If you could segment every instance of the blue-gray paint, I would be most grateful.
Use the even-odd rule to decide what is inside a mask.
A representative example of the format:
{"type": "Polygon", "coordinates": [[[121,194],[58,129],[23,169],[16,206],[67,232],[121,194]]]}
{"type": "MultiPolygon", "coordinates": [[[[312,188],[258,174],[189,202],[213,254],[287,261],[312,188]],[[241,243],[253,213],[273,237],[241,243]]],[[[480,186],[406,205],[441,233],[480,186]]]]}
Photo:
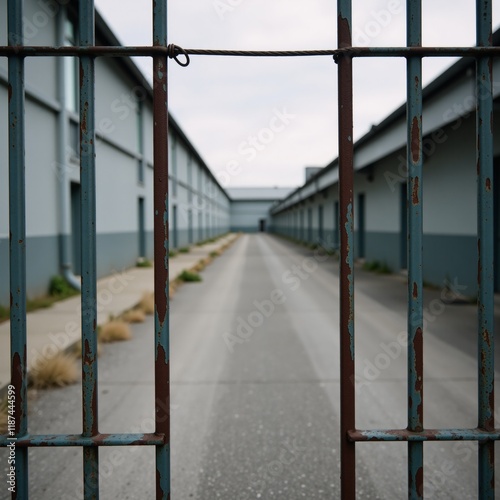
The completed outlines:
{"type": "Polygon", "coordinates": [[[454,236],[424,235],[423,242],[424,247],[423,262],[424,280],[433,284],[440,286],[446,278],[467,288],[459,290],[463,295],[470,296],[475,296],[477,292],[477,261],[478,257],[476,236],[454,236]]]}
{"type": "MultiPolygon", "coordinates": [[[[477,242],[475,236],[448,235],[435,235],[423,234],[423,273],[424,281],[437,286],[442,286],[445,280],[449,280],[453,283],[457,283],[465,288],[458,291],[467,296],[474,296],[477,292],[477,242]]],[[[377,261],[385,263],[395,272],[400,271],[400,262],[401,242],[399,233],[366,232],[366,261],[377,261]]]]}
{"type": "MultiPolygon", "coordinates": [[[[47,293],[49,281],[51,277],[59,273],[59,240],[57,236],[47,236],[45,237],[28,237],[26,243],[27,283],[27,294],[29,298],[43,295],[47,293]]],[[[9,304],[9,259],[8,255],[9,241],[5,238],[0,240],[0,304],[6,306],[9,304]]]]}
{"type": "MultiPolygon", "coordinates": [[[[61,273],[59,266],[59,252],[61,246],[69,236],[62,237],[54,236],[46,236],[42,237],[27,237],[27,287],[28,297],[32,298],[45,295],[48,291],[49,282],[52,277],[61,273]]],[[[97,277],[101,278],[114,272],[127,268],[135,266],[138,258],[139,238],[138,232],[130,233],[97,234],[97,277]]],[[[0,304],[5,306],[9,305],[8,254],[8,239],[0,239],[0,304]]],[[[153,259],[153,232],[147,232],[145,240],[146,246],[146,258],[153,259]]]]}
{"type": "Polygon", "coordinates": [[[369,231],[365,233],[365,243],[366,261],[376,261],[387,264],[390,269],[394,271],[399,271],[400,267],[400,254],[401,250],[400,245],[400,238],[399,233],[377,232],[369,231]]]}
{"type": "MultiPolygon", "coordinates": [[[[475,236],[448,235],[434,235],[424,234],[423,239],[424,252],[423,259],[424,280],[431,285],[442,286],[446,280],[460,286],[459,292],[471,298],[477,293],[477,242],[475,236]]],[[[365,261],[378,261],[386,264],[394,272],[400,272],[401,241],[399,233],[366,231],[365,236],[365,261]]],[[[319,243],[323,248],[331,249],[335,248],[335,230],[325,230],[323,240],[319,240],[319,231],[312,230],[312,240],[298,239],[305,243],[319,243]]],[[[271,232],[288,237],[295,238],[297,228],[289,228],[274,226],[271,232]]]]}
{"type": "Polygon", "coordinates": [[[250,226],[231,226],[230,230],[232,231],[230,232],[234,232],[255,233],[260,231],[258,222],[254,225],[250,226]]]}

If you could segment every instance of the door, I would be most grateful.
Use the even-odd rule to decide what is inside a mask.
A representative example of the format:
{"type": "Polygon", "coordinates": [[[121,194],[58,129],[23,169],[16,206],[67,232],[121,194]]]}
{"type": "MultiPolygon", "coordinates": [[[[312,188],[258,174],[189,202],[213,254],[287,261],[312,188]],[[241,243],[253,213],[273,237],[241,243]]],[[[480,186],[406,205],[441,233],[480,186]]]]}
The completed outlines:
{"type": "Polygon", "coordinates": [[[139,249],[138,247],[139,257],[146,258],[146,245],[145,222],[145,202],[144,198],[140,197],[138,199],[138,237],[139,249]]]}
{"type": "Polygon", "coordinates": [[[81,189],[80,184],[71,182],[71,235],[72,265],[74,274],[78,276],[81,275],[81,200],[81,189]]]}
{"type": "Polygon", "coordinates": [[[358,196],[357,218],[358,226],[358,258],[362,259],[365,258],[365,242],[366,238],[365,231],[365,194],[361,192],[358,196]]]}

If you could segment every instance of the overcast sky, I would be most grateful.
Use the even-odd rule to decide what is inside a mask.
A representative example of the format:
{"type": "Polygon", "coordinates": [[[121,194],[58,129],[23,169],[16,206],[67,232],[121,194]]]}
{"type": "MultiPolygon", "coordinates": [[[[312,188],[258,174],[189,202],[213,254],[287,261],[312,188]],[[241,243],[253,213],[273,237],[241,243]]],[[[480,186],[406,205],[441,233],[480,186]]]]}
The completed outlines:
{"type": "MultiPolygon", "coordinates": [[[[258,186],[296,186],[303,183],[305,166],[324,166],[337,156],[337,67],[330,57],[311,58],[263,59],[192,56],[189,68],[181,68],[172,60],[169,64],[170,111],[200,154],[225,187],[258,186]]],[[[283,50],[336,49],[336,0],[169,0],[169,42],[187,48],[283,50]]],[[[403,59],[356,59],[354,65],[355,138],[359,138],[405,101],[405,63],[403,59]]],[[[368,46],[405,45],[406,0],[353,0],[353,45],[368,46]]],[[[424,23],[423,44],[429,46],[469,46],[475,43],[475,0],[423,0],[424,23]]],[[[151,0],[96,0],[96,7],[124,45],[151,45],[151,0]]],[[[424,59],[424,85],[452,63],[453,59],[424,59]]],[[[137,61],[146,74],[151,74],[149,58],[137,61]]],[[[494,3],[494,29],[500,20],[498,2],[494,3]]]]}

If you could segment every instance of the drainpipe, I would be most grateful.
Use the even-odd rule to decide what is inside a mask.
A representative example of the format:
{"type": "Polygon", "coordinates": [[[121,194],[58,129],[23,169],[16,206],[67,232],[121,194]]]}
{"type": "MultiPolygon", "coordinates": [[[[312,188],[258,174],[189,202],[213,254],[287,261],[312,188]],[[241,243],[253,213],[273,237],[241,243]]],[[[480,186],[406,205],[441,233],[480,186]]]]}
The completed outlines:
{"type": "MultiPolygon", "coordinates": [[[[81,290],[81,279],[73,274],[70,256],[70,242],[69,233],[70,223],[69,219],[70,209],[70,205],[68,183],[68,174],[66,166],[66,146],[68,142],[68,115],[66,109],[65,66],[65,57],[57,57],[57,95],[60,107],[57,123],[58,140],[57,143],[57,164],[56,173],[58,181],[59,207],[59,226],[60,267],[64,277],[69,284],[77,290],[81,290]]],[[[58,13],[57,18],[57,46],[65,46],[65,24],[66,14],[65,9],[61,8],[58,13]]]]}

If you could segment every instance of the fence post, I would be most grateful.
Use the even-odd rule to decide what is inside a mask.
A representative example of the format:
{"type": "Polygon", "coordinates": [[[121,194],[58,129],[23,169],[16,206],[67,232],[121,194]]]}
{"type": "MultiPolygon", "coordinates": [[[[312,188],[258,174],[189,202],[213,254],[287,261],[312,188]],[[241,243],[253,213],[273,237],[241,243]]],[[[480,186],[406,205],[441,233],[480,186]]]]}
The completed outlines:
{"type": "MultiPolygon", "coordinates": [[[[27,374],[26,283],[26,252],[25,157],[25,99],[24,56],[14,55],[8,59],[9,102],[8,106],[9,120],[9,219],[10,241],[10,289],[11,305],[10,309],[11,329],[11,383],[15,392],[15,439],[26,435],[28,430],[27,374]]],[[[23,0],[8,0],[8,46],[23,46],[23,0]]],[[[28,498],[28,449],[15,446],[15,492],[11,498],[28,498]]]]}
{"type": "MultiPolygon", "coordinates": [[[[168,128],[167,59],[166,55],[155,55],[153,59],[154,127],[154,207],[155,319],[155,401],[156,433],[164,436],[164,443],[156,447],[156,494],[158,500],[170,498],[170,407],[169,352],[169,270],[168,177],[168,128]]],[[[167,1],[153,1],[153,46],[167,47],[167,1]]]]}
{"type": "MultiPolygon", "coordinates": [[[[354,289],[353,188],[353,121],[352,56],[343,54],[338,60],[339,145],[339,189],[340,211],[340,359],[341,381],[340,385],[341,401],[341,421],[340,425],[341,437],[341,494],[343,500],[354,500],[356,489],[355,467],[356,463],[355,443],[348,440],[348,431],[355,429],[355,365],[354,342],[354,289]]],[[[338,49],[348,48],[352,46],[352,9],[351,0],[338,0],[338,49]]]]}

